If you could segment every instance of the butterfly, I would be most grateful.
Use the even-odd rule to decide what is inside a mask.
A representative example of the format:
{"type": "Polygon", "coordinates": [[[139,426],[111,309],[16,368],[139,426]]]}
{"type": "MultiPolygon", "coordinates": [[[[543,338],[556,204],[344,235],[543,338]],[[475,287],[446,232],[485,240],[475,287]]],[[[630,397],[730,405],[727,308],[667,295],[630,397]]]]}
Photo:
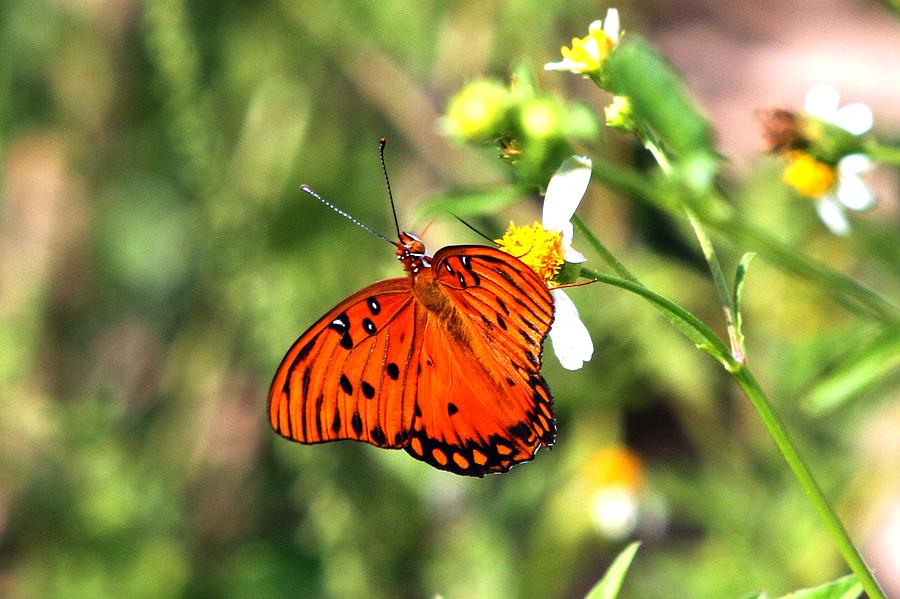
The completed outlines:
{"type": "MultiPolygon", "coordinates": [[[[379,281],[346,298],[316,322],[294,342],[277,369],[267,397],[270,426],[285,438],[308,445],[352,438],[383,448],[400,449],[440,470],[476,477],[507,471],[515,464],[533,459],[539,448],[553,446],[556,430],[552,393],[541,374],[542,345],[554,318],[553,299],[541,278],[520,260],[494,247],[474,245],[447,246],[430,257],[418,237],[404,231],[393,244],[407,276],[379,281]]],[[[306,187],[307,192],[334,208],[306,187]]]]}

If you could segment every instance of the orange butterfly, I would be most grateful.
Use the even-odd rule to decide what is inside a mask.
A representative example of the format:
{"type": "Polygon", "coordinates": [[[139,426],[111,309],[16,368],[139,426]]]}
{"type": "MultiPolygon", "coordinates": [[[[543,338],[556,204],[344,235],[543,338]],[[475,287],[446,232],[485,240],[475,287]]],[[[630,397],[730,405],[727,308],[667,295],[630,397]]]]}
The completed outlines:
{"type": "MultiPolygon", "coordinates": [[[[417,459],[453,473],[472,476],[506,472],[516,463],[531,460],[539,448],[553,446],[556,430],[552,395],[541,373],[542,344],[553,322],[553,300],[542,279],[518,259],[493,247],[472,245],[446,247],[429,257],[421,240],[408,233],[400,233],[395,252],[408,276],[379,281],[345,299],[296,340],[280,364],[269,391],[269,419],[274,430],[290,440],[310,444],[345,439],[361,440],[383,448],[404,449],[417,459]]],[[[303,190],[328,204],[307,187],[303,190]]]]}

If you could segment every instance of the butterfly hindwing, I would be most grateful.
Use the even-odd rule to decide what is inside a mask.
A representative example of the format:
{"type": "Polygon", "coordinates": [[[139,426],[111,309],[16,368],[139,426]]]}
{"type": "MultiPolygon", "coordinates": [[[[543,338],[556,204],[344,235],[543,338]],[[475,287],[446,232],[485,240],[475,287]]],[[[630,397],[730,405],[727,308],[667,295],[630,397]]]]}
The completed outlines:
{"type": "Polygon", "coordinates": [[[410,379],[408,366],[413,357],[415,334],[414,303],[408,278],[396,278],[374,284],[346,299],[317,322],[294,343],[279,366],[269,392],[269,416],[272,427],[283,436],[302,443],[316,443],[342,439],[362,440],[381,447],[399,447],[404,444],[412,422],[415,381],[410,379]]]}
{"type": "Polygon", "coordinates": [[[490,247],[478,246],[458,246],[441,249],[433,259],[434,282],[450,302],[461,323],[423,310],[420,324],[424,329],[422,348],[416,360],[419,371],[415,417],[407,450],[412,455],[437,467],[460,474],[479,476],[489,473],[506,471],[515,464],[532,459],[539,447],[552,445],[556,430],[551,394],[540,373],[542,343],[548,332],[553,318],[552,298],[540,278],[516,258],[490,247]]]}

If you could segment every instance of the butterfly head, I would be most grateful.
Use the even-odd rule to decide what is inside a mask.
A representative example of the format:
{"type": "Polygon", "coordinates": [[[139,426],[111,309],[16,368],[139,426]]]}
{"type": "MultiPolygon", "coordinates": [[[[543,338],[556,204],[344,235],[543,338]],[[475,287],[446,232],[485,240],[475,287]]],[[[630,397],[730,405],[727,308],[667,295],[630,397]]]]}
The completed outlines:
{"type": "Polygon", "coordinates": [[[405,232],[400,233],[400,240],[396,244],[397,247],[396,254],[398,258],[403,264],[406,271],[413,273],[417,273],[423,268],[429,268],[431,265],[431,258],[427,255],[425,245],[421,240],[411,233],[405,232]]]}

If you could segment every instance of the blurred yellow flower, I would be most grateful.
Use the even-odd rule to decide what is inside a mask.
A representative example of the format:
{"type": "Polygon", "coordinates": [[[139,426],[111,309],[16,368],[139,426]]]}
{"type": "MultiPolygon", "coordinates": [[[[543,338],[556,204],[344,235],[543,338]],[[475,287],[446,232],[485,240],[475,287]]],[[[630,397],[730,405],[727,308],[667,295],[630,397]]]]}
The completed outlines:
{"type": "Polygon", "coordinates": [[[614,96],[613,101],[604,108],[605,119],[607,126],[627,132],[635,131],[636,126],[630,100],[625,96],[614,96]]]}
{"type": "Polygon", "coordinates": [[[500,124],[505,117],[509,102],[509,94],[507,88],[498,82],[484,79],[471,82],[450,100],[446,115],[443,120],[443,126],[448,135],[468,140],[484,140],[497,134],[500,124]]]}
{"type": "Polygon", "coordinates": [[[837,173],[834,167],[815,159],[812,155],[801,150],[794,150],[783,153],[788,161],[782,175],[784,182],[795,190],[800,195],[811,198],[820,198],[829,192],[834,186],[837,179],[837,173]]]}
{"type": "Polygon", "coordinates": [[[544,99],[539,99],[527,103],[522,107],[520,115],[520,123],[523,131],[527,137],[538,139],[544,139],[552,137],[560,132],[562,118],[560,107],[552,101],[544,99]]]}
{"type": "Polygon", "coordinates": [[[583,475],[592,490],[590,500],[590,516],[597,531],[608,538],[620,539],[631,535],[637,527],[641,502],[641,493],[643,485],[643,468],[640,458],[628,449],[621,446],[613,446],[600,449],[587,462],[583,475]]]}
{"type": "Polygon", "coordinates": [[[590,24],[588,35],[583,38],[573,38],[571,48],[563,46],[561,50],[563,61],[545,64],[545,70],[559,70],[586,75],[596,74],[601,72],[604,61],[620,40],[619,21],[618,11],[612,8],[607,11],[606,19],[602,20],[596,20],[590,24]]]}
{"type": "Polygon", "coordinates": [[[634,490],[639,490],[643,483],[643,468],[640,458],[633,452],[624,446],[609,446],[596,451],[585,466],[585,475],[595,487],[620,486],[634,490]]]}

